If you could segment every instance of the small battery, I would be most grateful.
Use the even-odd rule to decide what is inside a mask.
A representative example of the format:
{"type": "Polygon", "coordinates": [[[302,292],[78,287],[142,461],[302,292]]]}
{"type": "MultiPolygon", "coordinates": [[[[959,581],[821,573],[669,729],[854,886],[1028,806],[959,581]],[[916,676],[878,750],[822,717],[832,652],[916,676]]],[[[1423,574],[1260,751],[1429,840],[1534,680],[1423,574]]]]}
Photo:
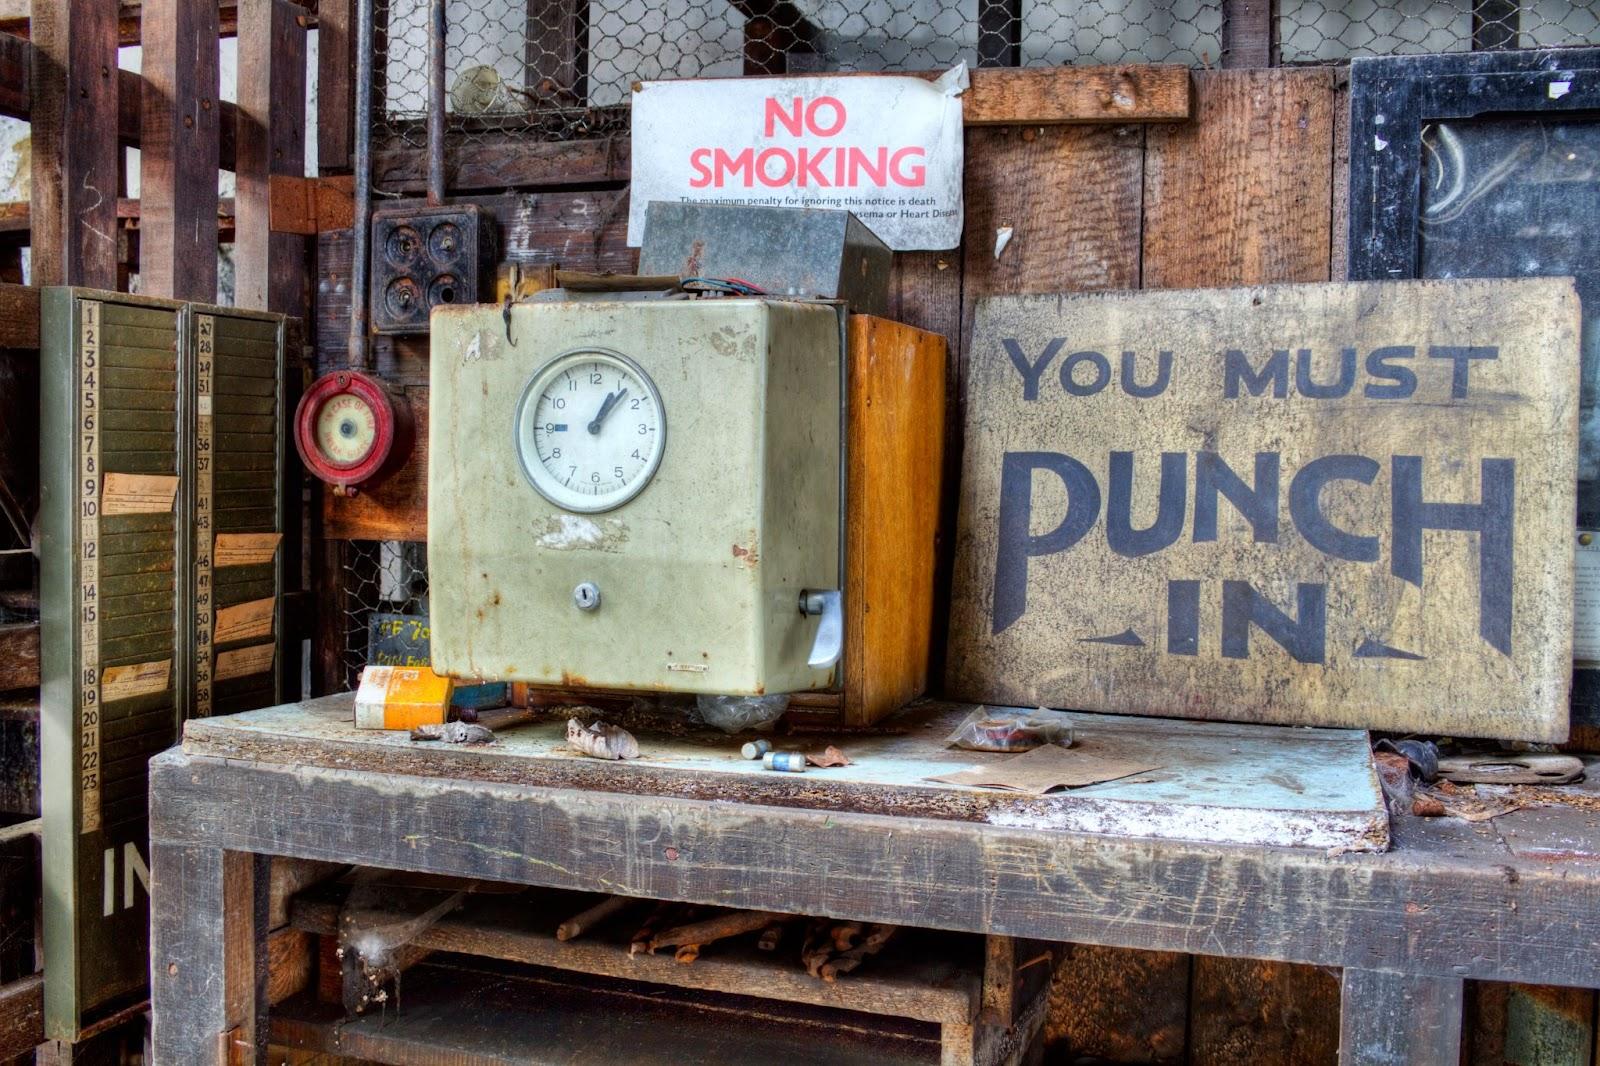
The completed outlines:
{"type": "Polygon", "coordinates": [[[797,773],[804,772],[806,767],[806,762],[804,754],[800,752],[787,752],[769,751],[762,756],[764,768],[768,770],[797,773]]]}
{"type": "Polygon", "coordinates": [[[744,743],[741,749],[742,756],[748,760],[755,760],[759,759],[772,750],[771,742],[763,738],[744,743]]]}

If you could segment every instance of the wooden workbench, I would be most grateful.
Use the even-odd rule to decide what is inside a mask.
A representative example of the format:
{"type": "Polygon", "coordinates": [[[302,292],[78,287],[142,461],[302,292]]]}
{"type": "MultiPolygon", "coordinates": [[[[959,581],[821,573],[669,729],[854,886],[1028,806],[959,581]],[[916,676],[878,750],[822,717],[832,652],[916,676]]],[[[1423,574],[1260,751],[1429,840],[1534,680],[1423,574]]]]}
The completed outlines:
{"type": "MultiPolygon", "coordinates": [[[[1361,821],[1367,789],[1317,778],[1317,765],[1350,757],[1353,733],[1161,722],[1165,735],[1128,720],[1084,715],[1078,734],[1087,749],[1165,751],[1166,767],[1062,796],[1017,796],[938,785],[925,778],[975,761],[939,743],[965,709],[934,704],[912,710],[888,736],[841,738],[857,767],[797,775],[764,774],[741,762],[728,739],[640,733],[645,759],[627,764],[596,763],[561,750],[558,722],[521,726],[491,748],[412,744],[401,735],[361,733],[348,726],[349,696],[188,724],[183,745],[152,760],[152,968],[157,1062],[204,1063],[265,1042],[264,959],[266,856],[284,856],[501,881],[950,930],[1342,967],[1342,1061],[1453,1064],[1458,1057],[1463,978],[1600,987],[1600,817],[1563,818],[1558,827],[1531,810],[1516,834],[1450,819],[1397,818],[1385,852],[1382,828],[1361,821]],[[1221,843],[1260,834],[1275,820],[1300,826],[1299,844],[1221,843]]],[[[820,749],[824,737],[779,745],[820,749]]]]}

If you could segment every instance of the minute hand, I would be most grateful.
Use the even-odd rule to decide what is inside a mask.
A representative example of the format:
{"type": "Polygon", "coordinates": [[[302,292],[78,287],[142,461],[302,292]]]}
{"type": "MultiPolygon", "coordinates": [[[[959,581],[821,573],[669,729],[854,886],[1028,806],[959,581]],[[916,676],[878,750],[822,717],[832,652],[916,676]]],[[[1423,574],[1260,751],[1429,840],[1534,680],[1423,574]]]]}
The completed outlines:
{"type": "Polygon", "coordinates": [[[625,397],[628,390],[624,387],[616,392],[608,395],[594,418],[587,426],[588,432],[598,435],[604,421],[614,407],[625,397]]]}

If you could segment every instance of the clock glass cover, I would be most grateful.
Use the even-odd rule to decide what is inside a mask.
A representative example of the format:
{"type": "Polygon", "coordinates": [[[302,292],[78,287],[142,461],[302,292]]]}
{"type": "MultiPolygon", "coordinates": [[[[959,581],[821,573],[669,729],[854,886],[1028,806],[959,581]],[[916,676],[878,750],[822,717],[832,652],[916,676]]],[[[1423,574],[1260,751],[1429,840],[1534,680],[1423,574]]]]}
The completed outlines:
{"type": "Polygon", "coordinates": [[[638,364],[622,354],[602,349],[579,349],[557,356],[534,374],[518,402],[514,423],[515,444],[524,474],[538,493],[565,510],[583,513],[605,512],[626,503],[646,487],[659,466],[665,445],[665,415],[656,385],[638,364]]]}

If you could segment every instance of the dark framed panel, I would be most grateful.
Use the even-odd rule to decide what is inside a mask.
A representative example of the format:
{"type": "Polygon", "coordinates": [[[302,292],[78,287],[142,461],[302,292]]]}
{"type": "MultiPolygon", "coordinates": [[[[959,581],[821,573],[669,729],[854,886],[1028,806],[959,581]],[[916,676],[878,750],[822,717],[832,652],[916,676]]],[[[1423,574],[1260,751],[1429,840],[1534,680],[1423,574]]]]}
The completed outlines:
{"type": "Polygon", "coordinates": [[[1585,48],[1356,59],[1351,66],[1351,142],[1349,274],[1352,279],[1574,276],[1584,307],[1578,522],[1586,526],[1600,525],[1600,225],[1600,58],[1600,49],[1585,48]]]}
{"type": "MultiPolygon", "coordinates": [[[[1600,49],[1585,48],[1356,59],[1351,66],[1351,141],[1349,275],[1353,279],[1550,276],[1573,276],[1583,305],[1577,524],[1600,527],[1600,224],[1600,49]]],[[[1585,661],[1573,672],[1573,721],[1600,726],[1600,672],[1585,661]]]]}

